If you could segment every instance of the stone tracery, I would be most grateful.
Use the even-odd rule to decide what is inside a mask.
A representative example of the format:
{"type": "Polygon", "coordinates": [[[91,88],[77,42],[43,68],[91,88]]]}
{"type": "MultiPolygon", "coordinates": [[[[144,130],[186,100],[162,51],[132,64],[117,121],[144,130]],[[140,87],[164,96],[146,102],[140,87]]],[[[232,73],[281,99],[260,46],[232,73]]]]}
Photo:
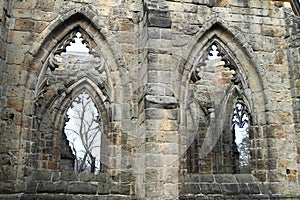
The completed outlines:
{"type": "MultiPolygon", "coordinates": [[[[200,108],[191,108],[191,119],[194,125],[194,129],[191,129],[197,134],[189,134],[188,137],[195,141],[187,144],[192,145],[188,148],[194,151],[188,150],[188,157],[188,171],[192,173],[239,173],[240,169],[236,149],[236,144],[234,140],[234,133],[230,127],[231,121],[227,120],[226,118],[231,116],[230,109],[225,109],[234,103],[231,95],[240,95],[244,92],[243,85],[241,81],[238,68],[234,65],[232,60],[226,52],[221,42],[218,38],[216,41],[212,42],[210,46],[207,50],[197,62],[191,74],[190,83],[190,88],[188,97],[189,101],[194,103],[200,108]],[[196,110],[202,110],[207,122],[205,123],[199,123],[199,116],[195,117],[196,110]],[[225,149],[222,149],[224,145],[231,150],[229,151],[229,155],[226,156],[225,149]],[[221,172],[219,168],[223,165],[232,165],[226,170],[224,166],[221,172]],[[202,134],[200,130],[205,130],[202,134]],[[205,126],[201,128],[197,126],[205,126]]],[[[248,149],[242,152],[249,151],[249,146],[248,149]]],[[[192,105],[191,102],[187,105],[192,105]]]]}
{"type": "Polygon", "coordinates": [[[250,161],[251,163],[250,148],[250,143],[249,130],[248,130],[250,123],[249,114],[244,103],[241,99],[238,99],[234,105],[234,108],[231,120],[231,131],[234,135],[235,141],[234,140],[237,150],[237,155],[238,153],[237,162],[238,168],[240,173],[250,173],[251,168],[250,161]]]}

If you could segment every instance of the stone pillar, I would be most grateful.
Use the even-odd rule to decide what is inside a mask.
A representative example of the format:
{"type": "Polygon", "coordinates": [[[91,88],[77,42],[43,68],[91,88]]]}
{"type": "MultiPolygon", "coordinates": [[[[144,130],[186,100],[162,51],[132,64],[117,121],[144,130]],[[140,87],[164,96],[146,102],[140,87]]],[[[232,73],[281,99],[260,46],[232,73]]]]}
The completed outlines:
{"type": "MultiPolygon", "coordinates": [[[[290,36],[294,36],[289,38],[290,47],[288,50],[289,67],[291,78],[291,91],[293,102],[293,108],[296,132],[299,133],[300,131],[300,105],[299,101],[300,93],[300,79],[299,81],[300,73],[300,60],[299,58],[300,46],[299,42],[296,42],[300,36],[300,32],[299,25],[298,18],[294,17],[290,22],[289,27],[290,32],[290,36]]],[[[297,160],[298,164],[298,172],[300,169],[300,134],[296,135],[297,147],[297,152],[298,156],[297,160]]]]}
{"type": "Polygon", "coordinates": [[[17,179],[17,169],[18,161],[22,161],[18,157],[20,145],[19,141],[20,127],[20,111],[22,111],[22,101],[17,97],[22,94],[17,92],[16,84],[17,86],[19,79],[17,75],[20,70],[19,63],[14,63],[10,58],[9,53],[14,47],[8,44],[8,36],[10,19],[12,14],[11,11],[11,2],[2,0],[0,3],[0,136],[0,155],[1,159],[0,164],[0,184],[8,191],[14,191],[15,182],[11,181],[17,179]]]}
{"type": "Polygon", "coordinates": [[[179,148],[178,141],[178,126],[177,115],[178,103],[170,87],[172,78],[170,62],[166,62],[167,58],[171,59],[171,22],[169,14],[165,7],[163,2],[148,2],[147,9],[148,25],[147,23],[148,34],[147,49],[148,53],[147,57],[148,61],[147,72],[147,85],[144,90],[143,107],[145,119],[145,141],[142,148],[143,149],[144,167],[143,182],[144,194],[139,198],[144,199],[178,199],[178,173],[179,165],[178,152],[179,148]]]}

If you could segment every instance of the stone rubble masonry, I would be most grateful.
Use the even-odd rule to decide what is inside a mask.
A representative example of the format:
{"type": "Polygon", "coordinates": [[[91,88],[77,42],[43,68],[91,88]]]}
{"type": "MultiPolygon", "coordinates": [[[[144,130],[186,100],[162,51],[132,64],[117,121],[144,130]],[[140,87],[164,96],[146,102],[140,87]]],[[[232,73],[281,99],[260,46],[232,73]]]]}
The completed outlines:
{"type": "MultiPolygon", "coordinates": [[[[300,199],[300,37],[300,20],[293,10],[295,1],[255,0],[244,1],[238,0],[124,0],[16,0],[12,1],[0,0],[0,199],[215,199],[300,199]],[[189,140],[187,133],[192,123],[187,108],[190,102],[189,91],[193,85],[201,86],[216,95],[205,98],[207,109],[202,112],[213,117],[212,108],[220,106],[230,87],[237,87],[232,96],[239,94],[249,101],[251,146],[251,174],[216,174],[208,167],[199,174],[188,174],[186,165],[188,161],[186,154],[189,140]],[[101,114],[106,142],[102,144],[103,164],[103,173],[98,175],[69,173],[61,170],[62,143],[61,138],[66,111],[72,98],[84,88],[90,91],[101,114]],[[66,59],[64,64],[57,64],[53,60],[53,53],[57,52],[67,37],[76,30],[86,33],[87,44],[101,56],[100,60],[87,60],[71,63],[72,59],[66,59]],[[223,52],[237,68],[240,82],[230,83],[232,72],[219,66],[204,72],[207,77],[201,77],[194,84],[191,78],[197,65],[205,65],[203,58],[207,55],[212,41],[219,42],[223,52]],[[102,62],[106,64],[104,71],[98,64],[102,62]],[[216,75],[217,81],[213,82],[216,75]]],[[[233,166],[213,163],[213,155],[209,163],[224,172],[233,166]]],[[[224,127],[231,127],[228,123],[231,114],[227,113],[224,127]]],[[[232,159],[230,154],[223,151],[225,159],[232,159]]],[[[230,101],[225,110],[231,112],[230,101]]]]}

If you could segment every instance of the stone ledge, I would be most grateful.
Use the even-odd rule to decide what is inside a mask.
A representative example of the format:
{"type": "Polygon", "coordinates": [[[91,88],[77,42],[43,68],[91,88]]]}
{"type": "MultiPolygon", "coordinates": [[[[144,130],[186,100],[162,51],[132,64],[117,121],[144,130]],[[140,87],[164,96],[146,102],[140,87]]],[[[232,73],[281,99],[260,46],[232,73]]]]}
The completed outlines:
{"type": "Polygon", "coordinates": [[[97,183],[83,182],[72,182],[68,184],[68,193],[71,194],[95,194],[97,193],[98,185],[97,183]]]}
{"type": "Polygon", "coordinates": [[[264,197],[262,198],[269,197],[271,193],[267,189],[263,184],[259,183],[257,179],[253,175],[249,174],[218,174],[214,175],[210,174],[188,174],[186,177],[186,181],[180,192],[182,199],[188,198],[187,199],[197,197],[202,195],[209,196],[213,195],[223,197],[220,199],[230,196],[242,196],[244,195],[253,197],[259,196],[259,198],[264,197]]]}
{"type": "MultiPolygon", "coordinates": [[[[116,195],[131,195],[131,184],[125,183],[112,183],[108,181],[100,182],[92,181],[88,182],[84,181],[26,181],[26,185],[20,193],[31,194],[39,194],[43,193],[48,194],[79,194],[84,195],[82,194],[107,195],[111,194],[116,195]]],[[[16,191],[10,191],[10,192],[3,190],[2,193],[12,194],[16,191]]]]}
{"type": "Polygon", "coordinates": [[[82,173],[78,175],[74,174],[76,173],[68,172],[34,172],[30,178],[33,181],[86,181],[86,182],[90,181],[103,182],[107,182],[109,179],[108,175],[104,173],[101,173],[96,175],[89,173],[82,173]]]}
{"type": "MultiPolygon", "coordinates": [[[[47,193],[65,193],[67,192],[68,184],[67,182],[43,182],[45,181],[41,182],[37,185],[37,192],[40,193],[46,192],[47,193]]],[[[29,183],[27,187],[31,185],[33,183],[29,183]]]]}
{"type": "Polygon", "coordinates": [[[18,194],[16,195],[6,196],[0,195],[0,200],[5,199],[5,200],[9,199],[20,200],[64,200],[85,199],[89,199],[106,200],[128,200],[133,199],[133,198],[129,196],[119,195],[82,195],[62,194],[18,194]]]}

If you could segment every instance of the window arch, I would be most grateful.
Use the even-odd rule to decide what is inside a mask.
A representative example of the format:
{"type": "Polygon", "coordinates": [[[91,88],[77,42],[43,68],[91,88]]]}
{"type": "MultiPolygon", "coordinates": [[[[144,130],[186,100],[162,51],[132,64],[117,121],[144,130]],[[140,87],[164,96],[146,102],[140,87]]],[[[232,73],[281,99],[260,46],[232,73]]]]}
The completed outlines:
{"type": "Polygon", "coordinates": [[[235,143],[237,150],[236,164],[239,173],[250,173],[251,171],[250,158],[251,160],[250,151],[250,145],[249,128],[250,116],[247,108],[245,104],[242,99],[237,99],[234,105],[233,110],[231,121],[231,131],[234,135],[235,143]]]}
{"type": "Polygon", "coordinates": [[[291,0],[291,5],[293,10],[296,15],[300,16],[300,1],[298,0],[291,0]]]}
{"type": "Polygon", "coordinates": [[[61,109],[60,115],[61,125],[60,131],[61,139],[61,152],[60,169],[67,171],[75,171],[76,173],[85,172],[97,173],[105,171],[108,165],[109,152],[108,148],[110,143],[109,136],[108,137],[111,118],[110,115],[110,98],[108,95],[104,84],[101,88],[88,77],[84,77],[69,86],[67,90],[69,91],[66,96],[62,98],[59,106],[61,109]],[[80,130],[80,128],[87,128],[84,130],[80,130]],[[80,138],[83,136],[88,138],[80,138]],[[87,106],[84,109],[83,106],[87,106]],[[96,137],[93,140],[92,137],[96,137]],[[93,164],[92,161],[96,161],[93,164]],[[86,162],[81,162],[83,160],[86,162]]]}
{"type": "MultiPolygon", "coordinates": [[[[188,144],[187,155],[187,171],[190,173],[250,173],[250,141],[247,129],[249,125],[249,115],[245,104],[238,96],[248,95],[247,85],[239,68],[237,67],[236,60],[227,47],[223,44],[219,38],[216,37],[209,40],[201,56],[199,57],[191,74],[189,85],[189,91],[187,97],[190,105],[197,104],[193,108],[188,105],[188,109],[193,110],[187,112],[194,113],[202,112],[205,120],[197,120],[191,123],[199,126],[193,129],[195,137],[191,136],[189,128],[187,134],[188,140],[194,140],[188,144]],[[239,108],[243,110],[242,122],[238,125],[237,117],[240,112],[239,108]],[[239,134],[246,135],[242,139],[239,134]],[[233,115],[233,108],[235,108],[235,112],[233,115]],[[243,141],[237,141],[238,138],[243,141]],[[204,130],[203,134],[200,130],[204,130]],[[245,128],[243,133],[242,128],[245,128]]],[[[193,117],[188,114],[187,120],[196,120],[193,117]]]]}
{"type": "MultiPolygon", "coordinates": [[[[76,8],[64,14],[63,19],[59,18],[45,30],[46,37],[41,37],[32,47],[29,54],[27,54],[23,66],[24,70],[28,71],[28,76],[26,86],[33,95],[25,95],[24,100],[24,107],[33,107],[32,122],[32,127],[33,131],[30,135],[32,143],[28,149],[31,153],[27,163],[30,170],[34,169],[43,170],[60,170],[62,145],[61,137],[63,130],[65,111],[69,105],[71,96],[75,94],[74,92],[86,87],[94,99],[101,114],[104,132],[102,140],[101,152],[103,153],[101,167],[102,171],[107,171],[107,167],[116,168],[117,164],[109,160],[109,156],[114,153],[110,148],[111,142],[121,148],[119,144],[114,140],[117,136],[112,137],[111,115],[112,109],[111,102],[116,99],[121,102],[125,97],[122,92],[127,84],[128,80],[118,81],[128,71],[124,67],[124,59],[122,49],[115,41],[114,36],[101,21],[95,19],[89,16],[95,16],[95,13],[87,7],[76,8]],[[78,31],[89,49],[89,58],[93,57],[92,63],[83,62],[86,68],[81,70],[69,70],[63,66],[61,60],[56,60],[55,55],[61,55],[61,52],[55,50],[64,50],[63,46],[69,43],[78,31]]],[[[72,158],[70,151],[68,157],[72,158]]],[[[66,144],[62,146],[70,146],[66,144]]]]}
{"type": "MultiPolygon", "coordinates": [[[[55,48],[51,51],[46,60],[45,65],[40,73],[38,85],[36,89],[36,95],[35,102],[37,115],[40,115],[40,121],[37,117],[37,125],[40,133],[49,130],[46,137],[50,138],[49,145],[46,149],[53,145],[53,152],[48,151],[48,157],[55,157],[55,169],[78,172],[87,171],[94,173],[105,170],[108,163],[107,151],[102,149],[107,149],[107,145],[102,141],[108,140],[105,134],[95,134],[87,137],[95,136],[95,140],[85,140],[81,145],[67,133],[73,129],[69,128],[65,129],[69,123],[68,120],[74,123],[74,115],[72,118],[68,109],[75,106],[79,99],[90,99],[92,107],[97,111],[94,115],[100,119],[98,126],[102,133],[108,134],[109,117],[108,116],[111,99],[111,92],[109,85],[109,78],[107,75],[107,64],[99,48],[91,38],[82,28],[77,26],[72,29],[55,48]],[[80,41],[80,50],[67,49],[80,41]],[[86,144],[91,141],[95,141],[92,147],[86,144]],[[76,149],[75,146],[82,146],[84,149],[76,149]],[[104,152],[106,156],[101,156],[104,152]],[[85,161],[80,163],[80,160],[85,161]],[[91,150],[96,148],[98,150],[91,150]]],[[[80,137],[80,130],[73,130],[73,133],[77,132],[80,137]]],[[[41,144],[37,146],[42,146],[42,140],[38,139],[41,144]]],[[[42,168],[44,166],[37,166],[42,168]]]]}
{"type": "Polygon", "coordinates": [[[70,164],[72,165],[65,168],[71,168],[74,164],[74,169],[75,173],[85,172],[96,173],[100,173],[101,151],[101,136],[103,132],[103,123],[99,112],[93,100],[88,91],[83,91],[74,98],[71,103],[66,113],[65,119],[64,133],[72,152],[73,157],[75,162],[70,164]]]}

